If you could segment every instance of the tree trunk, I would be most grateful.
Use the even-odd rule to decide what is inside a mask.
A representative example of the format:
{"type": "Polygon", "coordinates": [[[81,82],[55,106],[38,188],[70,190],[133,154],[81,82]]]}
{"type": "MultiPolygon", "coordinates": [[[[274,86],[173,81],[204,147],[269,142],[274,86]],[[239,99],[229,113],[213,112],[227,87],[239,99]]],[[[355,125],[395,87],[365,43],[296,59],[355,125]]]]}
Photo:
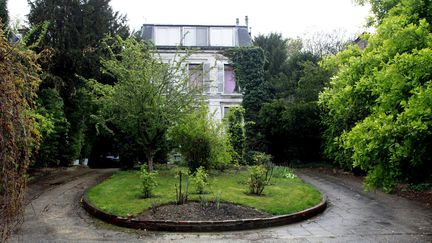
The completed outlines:
{"type": "Polygon", "coordinates": [[[147,155],[148,161],[148,168],[149,172],[152,172],[153,170],[153,161],[154,153],[150,153],[147,155]]]}

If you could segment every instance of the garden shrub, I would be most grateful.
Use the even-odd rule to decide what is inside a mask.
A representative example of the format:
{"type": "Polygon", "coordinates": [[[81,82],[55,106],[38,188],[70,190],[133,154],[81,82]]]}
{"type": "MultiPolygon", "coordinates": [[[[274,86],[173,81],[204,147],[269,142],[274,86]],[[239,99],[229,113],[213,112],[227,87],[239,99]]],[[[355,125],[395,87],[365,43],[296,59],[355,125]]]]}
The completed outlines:
{"type": "Polygon", "coordinates": [[[140,170],[140,176],[142,180],[143,186],[143,196],[144,198],[148,198],[152,197],[153,193],[152,194],[153,191],[157,186],[156,178],[157,174],[156,172],[149,172],[147,166],[148,165],[141,165],[140,170]]]}
{"type": "Polygon", "coordinates": [[[253,166],[250,166],[248,170],[249,174],[248,187],[249,185],[249,193],[257,195],[262,195],[262,193],[265,187],[269,184],[271,177],[271,170],[270,170],[263,165],[257,165],[253,166]]]}
{"type": "Polygon", "coordinates": [[[193,180],[196,187],[196,193],[201,194],[202,194],[205,192],[205,188],[208,184],[208,175],[204,168],[205,167],[200,166],[196,171],[193,177],[193,180]]]}
{"type": "Polygon", "coordinates": [[[243,116],[245,111],[243,107],[232,107],[229,111],[226,121],[228,126],[229,139],[233,150],[233,162],[236,164],[244,164],[245,154],[245,145],[246,139],[245,135],[244,120],[243,116]]]}
{"type": "Polygon", "coordinates": [[[249,185],[249,193],[257,195],[262,195],[263,189],[264,191],[265,186],[269,185],[273,172],[273,166],[271,162],[271,155],[266,154],[261,152],[257,152],[253,155],[253,159],[256,165],[250,166],[248,170],[249,174],[248,187],[249,185]]]}
{"type": "Polygon", "coordinates": [[[232,148],[222,123],[219,123],[211,119],[208,115],[208,109],[205,105],[187,115],[175,126],[171,128],[169,134],[174,144],[185,159],[191,172],[194,173],[200,165],[206,169],[213,168],[222,170],[231,164],[232,156],[232,148]]]}
{"type": "Polygon", "coordinates": [[[324,135],[325,154],[332,160],[347,168],[358,168],[366,172],[365,189],[381,188],[387,192],[391,192],[399,181],[418,182],[427,181],[432,175],[432,99],[432,54],[431,29],[432,19],[430,15],[432,2],[421,0],[401,0],[385,14],[376,27],[376,33],[361,36],[369,44],[363,50],[356,46],[352,46],[332,57],[326,58],[322,64],[326,69],[337,70],[326,89],[320,94],[319,103],[323,112],[323,123],[326,128],[324,135]]]}

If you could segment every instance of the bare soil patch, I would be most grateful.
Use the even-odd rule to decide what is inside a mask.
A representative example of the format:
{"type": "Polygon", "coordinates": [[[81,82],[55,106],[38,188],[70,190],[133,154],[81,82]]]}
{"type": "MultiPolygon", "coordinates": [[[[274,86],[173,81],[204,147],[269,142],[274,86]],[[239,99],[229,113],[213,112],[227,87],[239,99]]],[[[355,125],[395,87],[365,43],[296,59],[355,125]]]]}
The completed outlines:
{"type": "Polygon", "coordinates": [[[158,206],[146,211],[136,218],[140,220],[160,220],[183,221],[212,221],[231,220],[272,217],[272,215],[267,213],[261,212],[255,209],[235,204],[222,202],[218,205],[217,203],[213,202],[202,203],[198,202],[190,202],[180,205],[171,204],[169,205],[158,206]]]}

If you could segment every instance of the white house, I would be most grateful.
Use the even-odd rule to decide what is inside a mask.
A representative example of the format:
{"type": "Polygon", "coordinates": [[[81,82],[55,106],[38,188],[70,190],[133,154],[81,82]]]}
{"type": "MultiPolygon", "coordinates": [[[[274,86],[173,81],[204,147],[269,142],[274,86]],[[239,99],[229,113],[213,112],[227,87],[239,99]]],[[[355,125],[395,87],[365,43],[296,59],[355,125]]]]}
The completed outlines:
{"type": "Polygon", "coordinates": [[[141,37],[154,43],[162,60],[167,61],[173,60],[178,52],[189,48],[194,50],[187,60],[188,69],[191,73],[191,82],[195,85],[202,85],[209,108],[211,113],[215,112],[215,119],[222,119],[227,113],[230,107],[240,105],[242,101],[242,96],[237,86],[233,68],[227,57],[223,56],[223,51],[229,48],[235,47],[250,46],[252,42],[247,26],[234,25],[230,26],[222,25],[167,25],[143,24],[141,31],[141,37]]]}

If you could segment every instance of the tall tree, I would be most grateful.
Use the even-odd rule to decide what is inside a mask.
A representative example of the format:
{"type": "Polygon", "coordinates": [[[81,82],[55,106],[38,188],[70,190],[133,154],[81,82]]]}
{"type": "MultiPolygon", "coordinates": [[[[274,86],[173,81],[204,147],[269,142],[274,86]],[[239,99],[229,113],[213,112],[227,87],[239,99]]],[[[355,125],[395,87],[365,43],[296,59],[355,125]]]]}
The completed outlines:
{"type": "Polygon", "coordinates": [[[3,28],[6,28],[8,24],[9,20],[9,18],[7,6],[7,0],[0,0],[0,21],[3,25],[3,28]]]}
{"type": "Polygon", "coordinates": [[[267,35],[259,35],[254,38],[253,43],[254,45],[258,46],[263,49],[265,57],[265,63],[264,67],[265,73],[264,79],[268,80],[286,71],[285,67],[285,63],[288,57],[288,53],[287,44],[288,40],[283,38],[280,33],[271,33],[267,35]]]}
{"type": "Polygon", "coordinates": [[[178,120],[181,115],[187,113],[193,107],[200,92],[198,87],[191,87],[186,73],[182,64],[187,56],[179,56],[172,65],[165,64],[153,56],[154,51],[151,46],[141,41],[130,38],[124,40],[118,39],[109,49],[111,54],[116,49],[121,49],[120,53],[102,61],[105,71],[117,78],[118,82],[112,86],[108,85],[101,86],[108,90],[102,98],[103,107],[104,123],[112,123],[131,139],[139,146],[139,150],[144,152],[147,159],[149,171],[153,170],[153,162],[155,154],[162,148],[166,139],[167,129],[178,120]]]}
{"type": "MultiPolygon", "coordinates": [[[[114,81],[112,77],[101,72],[100,57],[104,54],[100,44],[101,39],[106,35],[114,35],[118,34],[124,37],[128,35],[128,28],[125,24],[125,18],[113,11],[109,4],[110,0],[84,0],[35,0],[29,2],[30,6],[29,21],[32,26],[38,26],[48,21],[48,29],[37,49],[52,49],[51,61],[44,67],[45,71],[44,78],[41,88],[56,88],[59,92],[64,104],[64,112],[67,122],[56,123],[59,125],[70,124],[69,128],[60,128],[56,130],[68,130],[67,136],[57,139],[63,139],[63,143],[51,141],[55,144],[67,144],[64,151],[60,146],[61,152],[55,154],[63,154],[64,158],[53,158],[53,162],[62,159],[62,164],[66,165],[74,159],[81,157],[86,150],[82,150],[91,139],[87,136],[95,136],[95,133],[87,132],[89,125],[87,106],[83,105],[86,98],[80,90],[84,87],[84,82],[78,76],[100,80],[110,84],[114,81]]],[[[47,104],[43,100],[41,104],[47,104]]],[[[46,148],[53,146],[42,146],[46,148]]],[[[46,98],[50,96],[41,96],[46,98]]]]}
{"type": "Polygon", "coordinates": [[[270,84],[273,97],[264,104],[259,111],[258,123],[261,127],[263,136],[268,152],[272,154],[276,163],[287,163],[295,161],[306,161],[317,160],[321,159],[320,146],[321,142],[320,135],[321,130],[319,113],[316,103],[319,94],[329,79],[329,74],[317,64],[321,56],[334,46],[327,43],[321,43],[314,42],[314,50],[305,50],[303,40],[297,39],[285,39],[279,34],[272,33],[268,35],[261,35],[254,39],[254,43],[262,48],[266,57],[264,68],[266,81],[270,84]]]}

